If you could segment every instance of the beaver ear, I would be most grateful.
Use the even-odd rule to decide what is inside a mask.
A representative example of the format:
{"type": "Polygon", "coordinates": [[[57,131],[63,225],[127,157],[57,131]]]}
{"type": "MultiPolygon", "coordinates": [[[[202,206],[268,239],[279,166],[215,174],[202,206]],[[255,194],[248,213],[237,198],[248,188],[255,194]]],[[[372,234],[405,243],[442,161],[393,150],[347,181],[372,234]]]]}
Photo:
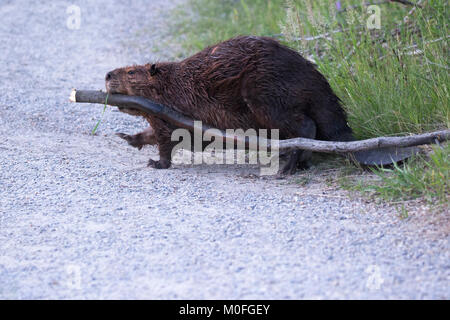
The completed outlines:
{"type": "Polygon", "coordinates": [[[152,64],[150,67],[150,74],[151,76],[155,76],[159,71],[159,68],[158,70],[155,64],[152,64]]]}

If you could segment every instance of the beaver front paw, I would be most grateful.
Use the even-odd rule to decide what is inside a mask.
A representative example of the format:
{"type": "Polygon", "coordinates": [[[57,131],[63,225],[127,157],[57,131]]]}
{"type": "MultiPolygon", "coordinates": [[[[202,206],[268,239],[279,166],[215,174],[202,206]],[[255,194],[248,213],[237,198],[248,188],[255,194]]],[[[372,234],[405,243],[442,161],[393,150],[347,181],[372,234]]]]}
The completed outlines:
{"type": "Polygon", "coordinates": [[[148,162],[148,167],[152,167],[156,169],[166,169],[170,167],[171,166],[171,162],[168,160],[161,160],[157,161],[150,159],[148,162]]]}
{"type": "Polygon", "coordinates": [[[139,150],[143,149],[142,148],[146,143],[143,141],[142,136],[141,134],[131,135],[126,134],[122,133],[116,133],[116,135],[125,140],[129,143],[128,144],[138,149],[139,150]]]}

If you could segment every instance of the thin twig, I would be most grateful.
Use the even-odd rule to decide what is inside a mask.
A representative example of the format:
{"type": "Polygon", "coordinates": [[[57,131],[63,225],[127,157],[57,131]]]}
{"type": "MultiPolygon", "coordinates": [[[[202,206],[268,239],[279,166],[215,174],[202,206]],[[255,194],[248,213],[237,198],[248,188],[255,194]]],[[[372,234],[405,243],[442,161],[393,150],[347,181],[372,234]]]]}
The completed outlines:
{"type": "Polygon", "coordinates": [[[367,2],[362,4],[358,4],[345,7],[342,9],[337,11],[340,12],[344,12],[350,10],[352,10],[358,8],[362,6],[367,6],[376,5],[385,4],[390,2],[390,0],[385,0],[370,3],[372,2],[367,2]]]}
{"type": "MultiPolygon", "coordinates": [[[[405,50],[414,49],[403,53],[403,54],[410,55],[416,55],[423,54],[423,50],[419,49],[417,49],[419,45],[420,44],[416,44],[414,45],[408,46],[403,48],[402,51],[407,51],[405,50]]],[[[436,39],[432,40],[423,42],[423,44],[424,46],[438,42],[445,40],[450,38],[450,35],[445,36],[447,37],[443,37],[436,39]]],[[[381,57],[378,59],[381,60],[387,57],[388,56],[392,55],[392,53],[388,54],[381,57]]],[[[402,55],[400,52],[399,55],[402,55]]]]}
{"type": "Polygon", "coordinates": [[[439,67],[443,68],[447,70],[450,70],[450,67],[436,63],[435,63],[431,61],[426,57],[424,56],[425,61],[429,64],[435,65],[439,67]]]}
{"type": "MultiPolygon", "coordinates": [[[[330,40],[333,38],[329,37],[333,34],[344,32],[348,31],[350,29],[338,29],[322,34],[321,34],[314,36],[301,37],[291,38],[292,40],[297,41],[313,41],[321,39],[325,39],[330,40]]],[[[279,38],[281,37],[284,38],[287,36],[285,34],[281,33],[279,34],[272,35],[274,36],[272,37],[279,38]]]]}
{"type": "MultiPolygon", "coordinates": [[[[422,43],[424,44],[422,45],[426,45],[442,41],[450,38],[450,35],[445,36],[447,37],[443,37],[436,39],[430,40],[422,43]]],[[[418,47],[418,44],[416,44],[404,48],[404,50],[406,50],[416,48],[418,47]]]]}
{"type": "Polygon", "coordinates": [[[403,19],[403,22],[406,23],[409,21],[409,16],[413,14],[416,11],[417,7],[422,8],[422,4],[421,6],[422,0],[419,0],[417,3],[408,13],[403,19]]]}
{"type": "Polygon", "coordinates": [[[383,0],[381,1],[371,2],[367,2],[362,4],[358,4],[345,7],[341,9],[337,8],[338,12],[344,12],[350,10],[351,10],[364,6],[378,5],[385,4],[392,2],[397,2],[405,5],[414,6],[420,6],[420,4],[421,0],[419,0],[417,4],[414,3],[409,1],[403,0],[383,0]]]}
{"type": "Polygon", "coordinates": [[[338,64],[337,68],[340,69],[342,65],[342,62],[344,62],[348,60],[356,51],[356,47],[357,48],[360,46],[361,42],[361,40],[359,40],[354,48],[344,57],[343,61],[338,64]]]}

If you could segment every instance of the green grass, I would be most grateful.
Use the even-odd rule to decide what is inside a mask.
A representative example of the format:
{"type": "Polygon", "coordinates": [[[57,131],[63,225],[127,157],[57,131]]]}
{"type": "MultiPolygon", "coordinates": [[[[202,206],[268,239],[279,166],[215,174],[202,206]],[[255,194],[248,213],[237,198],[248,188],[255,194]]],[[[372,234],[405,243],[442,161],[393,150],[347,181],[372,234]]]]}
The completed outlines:
{"type": "MultiPolygon", "coordinates": [[[[326,76],[334,90],[341,99],[348,114],[349,123],[358,138],[365,138],[431,131],[450,127],[449,78],[448,22],[450,18],[448,0],[424,0],[422,8],[417,8],[409,17],[408,22],[404,22],[404,18],[412,8],[396,3],[380,4],[381,29],[368,30],[366,23],[370,15],[360,1],[340,1],[342,8],[357,5],[354,9],[337,12],[334,0],[315,1],[311,0],[294,1],[276,0],[231,0],[223,1],[189,0],[189,6],[180,9],[177,15],[176,32],[184,35],[183,47],[188,55],[210,45],[238,35],[248,34],[278,37],[284,43],[296,49],[303,55],[315,60],[320,71],[326,76]],[[330,35],[316,40],[306,40],[305,38],[330,33],[330,35]]],[[[368,188],[380,197],[392,200],[401,199],[426,198],[433,202],[448,201],[449,147],[435,150],[434,155],[420,157],[401,166],[373,171],[380,179],[368,188]]]]}
{"type": "Polygon", "coordinates": [[[283,1],[263,0],[242,1],[238,0],[224,0],[218,1],[196,0],[188,0],[188,7],[184,6],[178,10],[174,32],[185,35],[185,40],[182,44],[188,55],[202,49],[206,46],[219,42],[237,35],[242,35],[247,34],[271,36],[275,33],[279,33],[279,21],[285,16],[285,10],[283,6],[283,1]]]}
{"type": "Polygon", "coordinates": [[[450,160],[449,156],[450,150],[450,146],[448,145],[443,148],[434,147],[428,158],[420,155],[409,161],[407,165],[395,165],[390,169],[385,168],[371,169],[377,178],[367,185],[366,179],[359,179],[358,182],[349,184],[348,188],[374,194],[384,200],[391,201],[406,201],[419,198],[423,198],[430,204],[448,205],[448,201],[450,189],[450,160]]]}
{"type": "Polygon", "coordinates": [[[91,132],[92,136],[93,135],[97,132],[97,130],[100,124],[103,119],[105,112],[107,108],[107,103],[109,95],[108,93],[106,96],[104,107],[102,112],[101,117],[97,122],[95,126],[91,132]]]}

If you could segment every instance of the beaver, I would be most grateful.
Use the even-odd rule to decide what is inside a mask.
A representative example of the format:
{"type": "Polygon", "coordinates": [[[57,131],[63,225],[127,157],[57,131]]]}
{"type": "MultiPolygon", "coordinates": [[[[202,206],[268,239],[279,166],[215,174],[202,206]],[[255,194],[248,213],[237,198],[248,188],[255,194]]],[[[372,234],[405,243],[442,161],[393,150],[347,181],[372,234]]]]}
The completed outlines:
{"type": "MultiPolygon", "coordinates": [[[[279,129],[279,139],[286,139],[300,137],[332,141],[350,141],[355,140],[340,100],[334,92],[325,78],[317,69],[315,65],[290,48],[269,37],[239,36],[209,47],[179,62],[162,62],[131,66],[116,69],[106,74],[105,83],[108,93],[142,96],[161,104],[166,105],[187,116],[219,129],[279,129]]],[[[171,152],[176,142],[171,142],[171,134],[176,128],[171,124],[154,116],[142,114],[148,121],[151,128],[134,136],[121,134],[129,143],[139,148],[146,144],[157,144],[161,160],[149,160],[149,166],[159,169],[169,168],[171,164],[171,152]]],[[[308,168],[311,152],[303,150],[288,151],[286,162],[280,172],[289,174],[295,172],[297,168],[308,168]]],[[[362,152],[354,153],[358,159],[376,155],[396,161],[402,156],[383,151],[362,152]]]]}

